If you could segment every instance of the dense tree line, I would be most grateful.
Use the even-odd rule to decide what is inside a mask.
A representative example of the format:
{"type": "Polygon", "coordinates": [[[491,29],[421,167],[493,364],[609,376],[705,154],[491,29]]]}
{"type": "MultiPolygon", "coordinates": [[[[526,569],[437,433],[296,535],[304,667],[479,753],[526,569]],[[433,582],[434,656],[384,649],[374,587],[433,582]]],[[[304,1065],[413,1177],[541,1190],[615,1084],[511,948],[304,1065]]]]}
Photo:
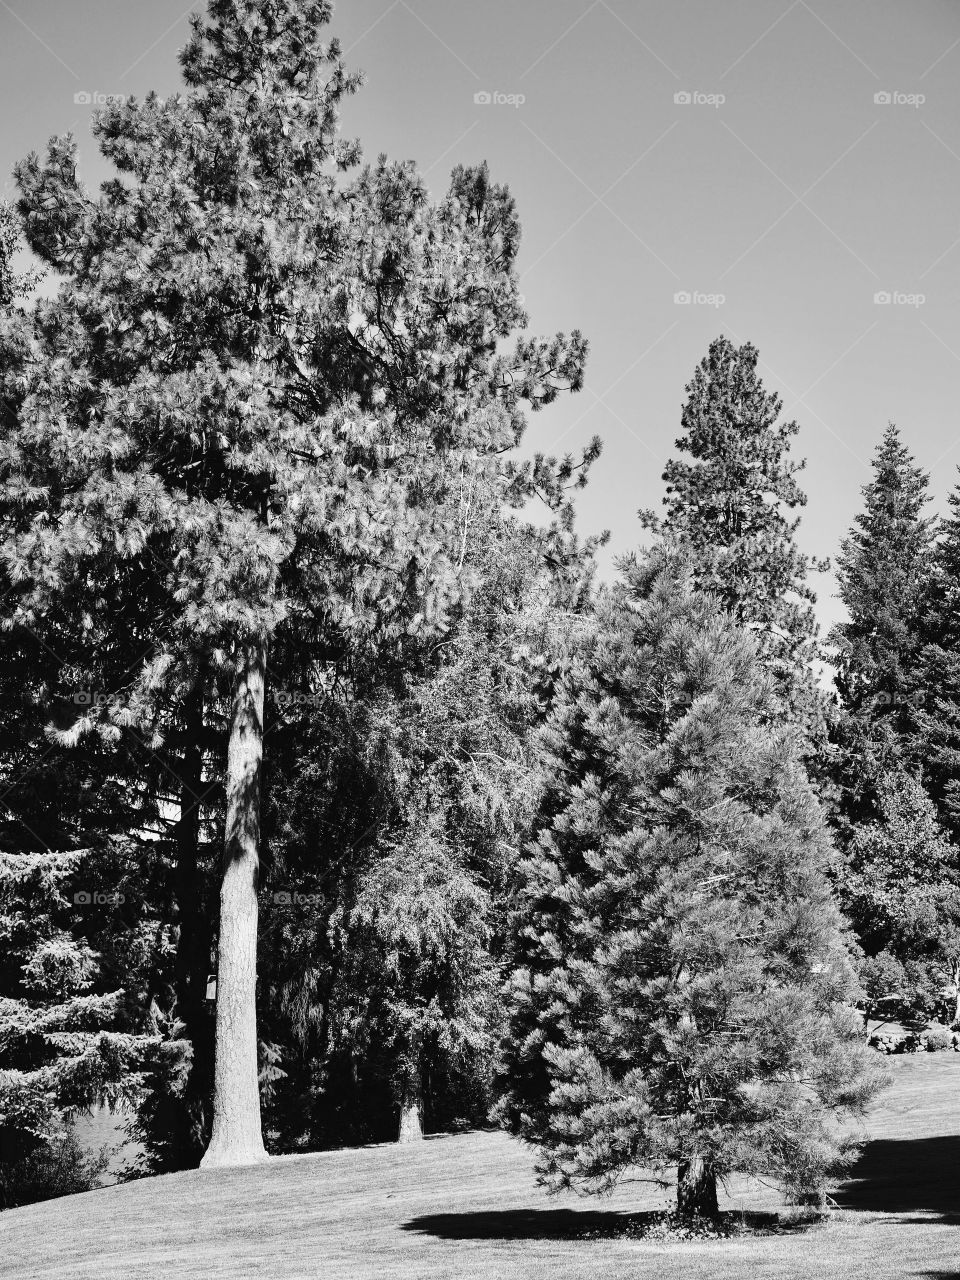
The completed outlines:
{"type": "Polygon", "coordinates": [[[62,1176],[70,1117],[99,1101],[130,1105],[144,1173],[257,1161],[271,1154],[500,1122],[538,1147],[546,1184],[605,1189],[633,1165],[676,1176],[681,1213],[715,1213],[718,1183],[734,1171],[774,1177],[798,1200],[816,1202],[849,1153],[832,1120],[865,1109],[880,1084],[863,1019],[960,1017],[960,590],[960,488],[941,522],[926,514],[928,481],[891,425],[837,566],[847,618],[823,644],[796,513],[806,502],[779,399],[762,385],[757,348],[718,338],[695,369],[665,474],[664,514],[639,513],[644,547],[620,561],[615,583],[596,583],[596,539],[574,534],[575,500],[600,444],[576,458],[523,457],[527,414],[582,386],[587,346],[581,334],[529,338],[515,274],[521,227],[512,197],[483,167],[458,168],[436,202],[411,163],[362,164],[359,146],[339,137],[338,106],[357,86],[330,39],[328,0],[210,0],[182,56],[183,94],[112,104],[97,116],[94,135],[118,174],[93,196],[79,182],[70,138],[17,167],[18,201],[0,213],[0,686],[8,729],[0,748],[0,1187],[6,1204],[84,1182],[82,1160],[62,1176]],[[21,248],[60,283],[48,299],[17,266],[21,248]],[[833,692],[817,678],[824,659],[837,671],[833,692]]]}

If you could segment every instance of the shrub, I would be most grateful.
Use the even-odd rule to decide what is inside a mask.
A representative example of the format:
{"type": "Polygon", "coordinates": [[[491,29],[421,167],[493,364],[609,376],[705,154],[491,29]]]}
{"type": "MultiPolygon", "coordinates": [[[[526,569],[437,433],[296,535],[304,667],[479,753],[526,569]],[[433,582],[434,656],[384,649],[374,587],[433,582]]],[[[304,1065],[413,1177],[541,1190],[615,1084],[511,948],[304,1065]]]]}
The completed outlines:
{"type": "Polygon", "coordinates": [[[936,1028],[926,1031],[921,1038],[925,1047],[928,1052],[937,1052],[953,1048],[954,1042],[954,1036],[949,1030],[941,1028],[936,1028]]]}
{"type": "Polygon", "coordinates": [[[17,1161],[3,1166],[3,1182],[0,1188],[3,1208],[11,1208],[97,1188],[110,1160],[110,1148],[105,1146],[97,1150],[90,1150],[81,1144],[72,1126],[68,1125],[64,1130],[17,1161]]]}

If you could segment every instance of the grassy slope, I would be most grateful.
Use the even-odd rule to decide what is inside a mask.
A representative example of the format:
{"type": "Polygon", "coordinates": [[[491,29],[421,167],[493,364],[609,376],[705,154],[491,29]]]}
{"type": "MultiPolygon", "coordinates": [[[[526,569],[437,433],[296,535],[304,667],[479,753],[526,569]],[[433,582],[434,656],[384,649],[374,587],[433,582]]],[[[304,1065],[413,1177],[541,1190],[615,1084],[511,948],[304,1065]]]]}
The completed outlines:
{"type": "MultiPolygon", "coordinates": [[[[625,1240],[593,1242],[569,1238],[574,1230],[631,1210],[664,1207],[667,1195],[641,1182],[620,1189],[612,1202],[548,1199],[534,1187],[530,1153],[500,1133],[432,1139],[412,1149],[387,1146],[277,1159],[265,1167],[216,1173],[188,1172],[0,1213],[0,1276],[28,1280],[204,1280],[260,1276],[268,1280],[387,1280],[434,1280],[463,1276],[475,1280],[621,1280],[660,1276],[680,1280],[801,1277],[885,1278],[917,1276],[960,1279],[960,1055],[946,1054],[891,1059],[895,1082],[869,1123],[870,1142],[853,1177],[836,1193],[842,1208],[828,1224],[800,1234],[666,1246],[625,1240]]],[[[773,1193],[752,1183],[734,1187],[729,1206],[775,1208],[773,1193]]]]}

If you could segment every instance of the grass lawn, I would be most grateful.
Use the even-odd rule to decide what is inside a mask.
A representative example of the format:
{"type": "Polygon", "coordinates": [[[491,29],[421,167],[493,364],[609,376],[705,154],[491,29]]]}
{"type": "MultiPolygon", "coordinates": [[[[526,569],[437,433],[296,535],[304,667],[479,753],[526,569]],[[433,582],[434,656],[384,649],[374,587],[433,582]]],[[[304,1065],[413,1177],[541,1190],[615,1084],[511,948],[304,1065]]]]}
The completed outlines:
{"type": "MultiPolygon", "coordinates": [[[[869,1142],[851,1178],[834,1192],[839,1208],[827,1224],[788,1234],[664,1245],[627,1239],[591,1241],[576,1236],[634,1212],[667,1207],[668,1194],[642,1181],[621,1188],[612,1200],[586,1202],[574,1197],[548,1198],[534,1186],[530,1152],[500,1133],[432,1138],[415,1147],[384,1146],[276,1159],[265,1167],[214,1173],[186,1172],[0,1213],[0,1276],[26,1280],[203,1280],[262,1277],[266,1280],[451,1280],[637,1280],[702,1280],[803,1277],[847,1280],[918,1277],[960,1280],[960,1054],[943,1053],[889,1059],[894,1083],[868,1122],[869,1142]]],[[[770,1211],[780,1203],[772,1191],[745,1181],[731,1188],[725,1207],[770,1211]]]]}

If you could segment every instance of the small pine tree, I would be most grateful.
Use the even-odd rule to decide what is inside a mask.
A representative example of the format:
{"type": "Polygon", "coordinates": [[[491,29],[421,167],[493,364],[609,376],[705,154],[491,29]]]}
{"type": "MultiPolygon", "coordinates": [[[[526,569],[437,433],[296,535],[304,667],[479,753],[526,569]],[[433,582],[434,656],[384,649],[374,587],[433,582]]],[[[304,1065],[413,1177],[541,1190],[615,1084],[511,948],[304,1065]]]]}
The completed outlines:
{"type": "Polygon", "coordinates": [[[717,1212],[717,1182],[735,1171],[775,1177],[800,1196],[818,1196],[827,1172],[844,1158],[831,1121],[837,1110],[861,1110],[875,1089],[853,1003],[856,991],[841,922],[825,872],[832,853],[819,808],[798,759],[793,732],[768,724],[774,696],[752,643],[696,584],[697,574],[685,557],[659,551],[646,562],[625,564],[626,581],[600,605],[596,636],[579,669],[570,672],[544,738],[547,784],[517,906],[516,967],[509,987],[510,1035],[505,1048],[503,1116],[511,1129],[541,1149],[540,1178],[555,1190],[580,1183],[590,1190],[607,1190],[630,1166],[678,1170],[678,1210],[684,1214],[717,1212]]]}
{"type": "Polygon", "coordinates": [[[11,1204],[15,1196],[14,1185],[27,1176],[28,1165],[45,1149],[68,1140],[66,1121],[97,1103],[134,1102],[142,1082],[139,1070],[151,1041],[124,1028],[124,992],[104,989],[100,958],[73,926],[70,892],[87,857],[85,851],[53,853],[0,853],[0,936],[4,940],[0,975],[0,1201],[11,1204]]]}
{"type": "Polygon", "coordinates": [[[664,472],[666,516],[660,521],[652,512],[640,512],[642,524],[688,542],[694,553],[694,575],[698,586],[711,591],[736,621],[756,635],[760,661],[774,677],[775,687],[792,714],[812,730],[821,721],[820,703],[811,664],[818,655],[814,594],[806,579],[810,571],[826,569],[827,564],[802,556],[795,541],[800,518],[791,521],[785,513],[804,506],[807,500],[796,479],[806,462],[790,460],[790,441],[799,429],[796,422],[779,422],[782,403],[777,394],[767,392],[757,372],[759,353],[751,343],[738,347],[722,336],[713,341],[686,388],[687,399],[682,412],[682,434],[675,443],[682,456],[670,459],[664,472]]]}
{"type": "Polygon", "coordinates": [[[463,852],[451,844],[436,812],[427,805],[421,815],[407,814],[408,825],[378,856],[362,879],[356,901],[344,920],[346,961],[352,979],[342,984],[355,1016],[348,1021],[359,1032],[361,1056],[367,1048],[361,1041],[373,1032],[394,1061],[394,1086],[399,1112],[399,1141],[406,1142],[423,1137],[426,1074],[430,1064],[458,1067],[489,1057],[491,1012],[497,985],[497,968],[489,953],[494,909],[489,889],[472,873],[463,852]]]}
{"type": "Polygon", "coordinates": [[[960,973],[960,881],[957,874],[957,852],[938,822],[936,811],[919,780],[909,773],[897,772],[883,776],[878,787],[880,819],[856,830],[837,880],[841,901],[858,934],[866,956],[863,971],[868,1017],[882,1013],[925,1018],[935,1013],[945,1013],[949,1021],[960,1017],[957,989],[960,973]]]}

